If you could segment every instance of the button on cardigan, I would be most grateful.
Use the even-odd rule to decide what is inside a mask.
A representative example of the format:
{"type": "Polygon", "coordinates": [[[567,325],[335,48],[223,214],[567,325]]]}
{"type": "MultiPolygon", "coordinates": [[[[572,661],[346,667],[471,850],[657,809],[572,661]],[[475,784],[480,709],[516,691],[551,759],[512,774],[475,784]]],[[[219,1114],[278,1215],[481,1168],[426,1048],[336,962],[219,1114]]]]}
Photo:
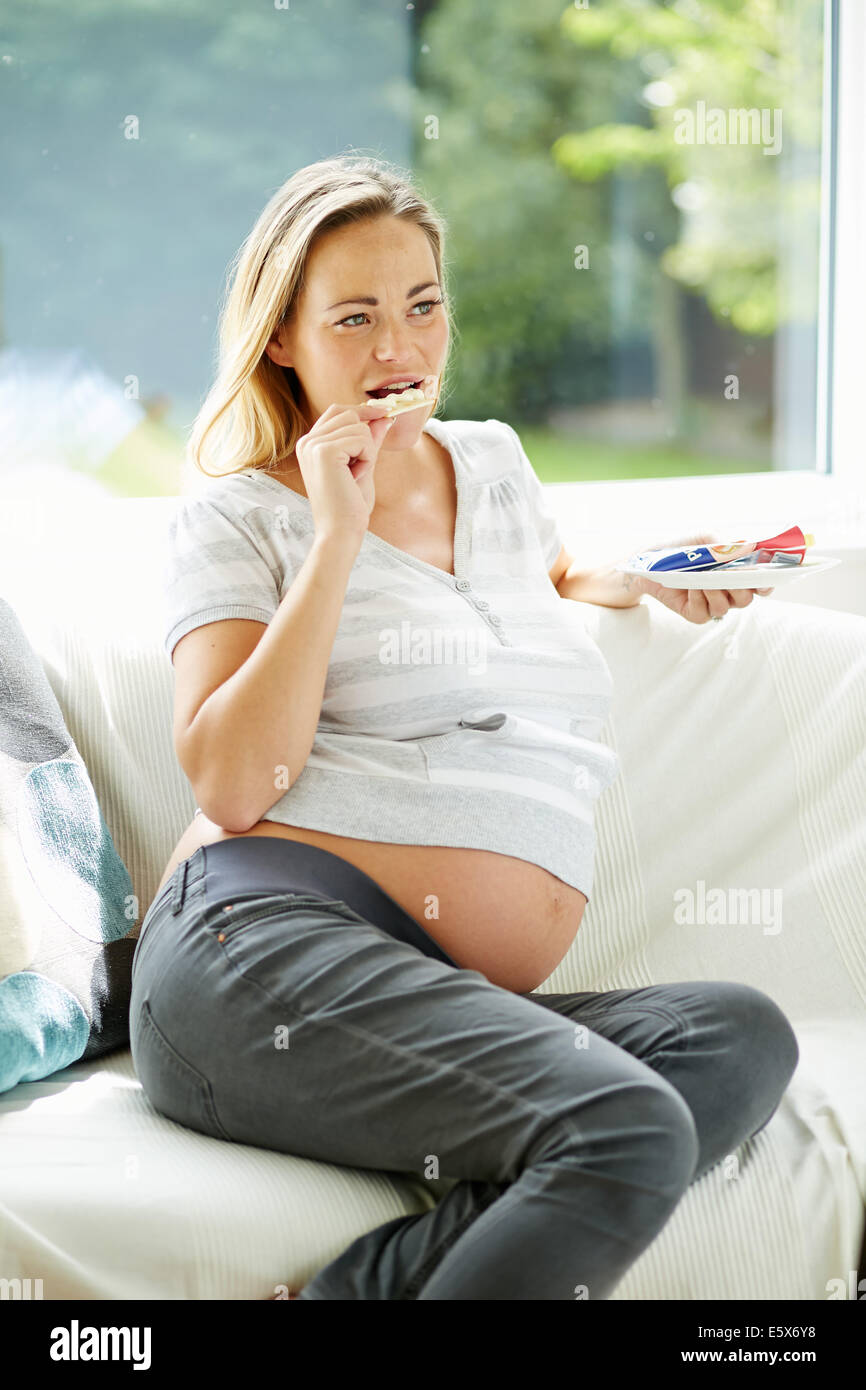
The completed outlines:
{"type": "MultiPolygon", "coordinates": [[[[458,491],[453,576],[367,531],[351,571],[331,655],[316,736],[306,764],[289,788],[280,794],[278,773],[268,820],[372,841],[485,849],[536,863],[590,898],[594,863],[594,802],[619,772],[617,755],[600,736],[613,694],[608,663],[581,623],[580,605],[559,596],[547,575],[562,545],[556,519],[515,431],[501,420],[445,422],[430,418],[423,428],[450,452],[458,491]]],[[[200,625],[228,618],[250,618],[269,624],[312,545],[315,527],[309,500],[259,469],[206,480],[180,499],[168,526],[164,583],[166,650],[169,657],[180,638],[200,625]]]]}

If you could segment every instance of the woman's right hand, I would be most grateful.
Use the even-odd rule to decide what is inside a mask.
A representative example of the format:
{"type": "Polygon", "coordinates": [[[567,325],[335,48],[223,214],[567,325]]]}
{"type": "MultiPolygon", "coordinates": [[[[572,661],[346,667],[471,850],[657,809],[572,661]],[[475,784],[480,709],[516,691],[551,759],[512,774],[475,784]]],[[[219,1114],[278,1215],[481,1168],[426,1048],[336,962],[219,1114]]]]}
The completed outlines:
{"type": "Polygon", "coordinates": [[[313,515],[316,533],[360,537],[366,532],[375,501],[374,470],[380,447],[392,421],[385,415],[381,403],[375,400],[360,405],[344,406],[333,404],[326,409],[308,432],[297,441],[295,452],[313,515]]]}

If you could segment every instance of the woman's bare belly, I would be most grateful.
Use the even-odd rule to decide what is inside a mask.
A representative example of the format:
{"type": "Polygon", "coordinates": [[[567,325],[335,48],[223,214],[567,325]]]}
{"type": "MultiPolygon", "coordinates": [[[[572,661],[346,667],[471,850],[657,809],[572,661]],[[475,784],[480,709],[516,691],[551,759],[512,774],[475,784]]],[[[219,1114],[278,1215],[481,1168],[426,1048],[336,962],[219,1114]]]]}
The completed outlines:
{"type": "Polygon", "coordinates": [[[485,850],[372,842],[263,820],[246,832],[227,832],[201,814],[194,817],[175,849],[158,888],[157,895],[174,872],[176,866],[202,845],[245,835],[277,836],[311,844],[340,856],[372,877],[462,968],[477,970],[498,986],[522,994],[539,986],[561,961],[575,938],[587,900],[584,895],[541,867],[516,858],[485,850]]]}

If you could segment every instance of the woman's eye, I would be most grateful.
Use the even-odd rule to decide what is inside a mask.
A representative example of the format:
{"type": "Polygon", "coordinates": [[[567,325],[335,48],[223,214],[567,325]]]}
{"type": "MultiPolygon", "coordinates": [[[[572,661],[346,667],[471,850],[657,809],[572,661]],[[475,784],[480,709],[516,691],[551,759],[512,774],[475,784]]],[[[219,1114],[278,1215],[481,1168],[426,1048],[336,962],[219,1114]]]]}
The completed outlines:
{"type": "MultiPolygon", "coordinates": [[[[441,304],[444,300],[440,299],[421,301],[413,306],[413,311],[416,309],[427,309],[428,312],[418,316],[425,317],[430,316],[430,312],[434,306],[441,304]]],[[[363,312],[359,312],[339,321],[338,326],[357,326],[351,321],[367,317],[363,312]]]]}
{"type": "MultiPolygon", "coordinates": [[[[434,306],[442,303],[442,299],[437,299],[420,302],[412,307],[415,308],[425,308],[430,309],[434,306]]],[[[429,314],[421,315],[424,316],[429,316],[429,314]]]]}

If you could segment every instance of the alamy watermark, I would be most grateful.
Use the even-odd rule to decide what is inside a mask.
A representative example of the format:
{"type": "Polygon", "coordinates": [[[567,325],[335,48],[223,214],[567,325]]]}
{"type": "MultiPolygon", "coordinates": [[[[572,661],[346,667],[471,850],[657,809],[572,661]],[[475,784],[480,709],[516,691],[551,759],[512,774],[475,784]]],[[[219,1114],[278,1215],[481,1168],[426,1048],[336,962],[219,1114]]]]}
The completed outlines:
{"type": "Polygon", "coordinates": [[[487,662],[487,634],[482,628],[448,628],[420,626],[403,619],[399,628],[385,628],[379,631],[379,660],[384,665],[423,665],[452,664],[465,666],[470,673],[477,674],[485,670],[487,662]]]}
{"type": "Polygon", "coordinates": [[[746,924],[762,925],[764,935],[776,935],[782,928],[782,889],[738,888],[707,888],[704,880],[698,880],[695,888],[677,888],[673,894],[675,905],[674,922],[678,924],[735,925],[746,924]]]}
{"type": "Polygon", "coordinates": [[[727,110],[715,107],[708,108],[704,100],[699,100],[694,111],[689,108],[677,108],[673,113],[675,142],[679,144],[718,145],[762,145],[764,155],[778,156],[782,148],[782,111],[778,108],[734,108],[727,110]]]}

